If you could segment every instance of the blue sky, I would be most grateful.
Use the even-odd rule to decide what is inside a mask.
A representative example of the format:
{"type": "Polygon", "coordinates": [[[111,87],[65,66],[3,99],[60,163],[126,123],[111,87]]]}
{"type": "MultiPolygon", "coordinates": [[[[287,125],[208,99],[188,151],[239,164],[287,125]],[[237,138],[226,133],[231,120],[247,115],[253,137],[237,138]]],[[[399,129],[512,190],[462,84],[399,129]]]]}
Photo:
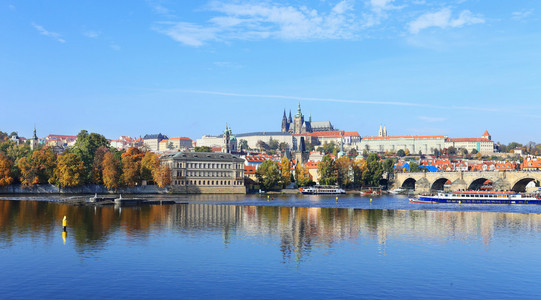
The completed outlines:
{"type": "Polygon", "coordinates": [[[279,131],[284,108],[295,113],[299,101],[306,116],[311,113],[313,121],[329,120],[339,129],[358,132],[363,136],[376,135],[380,124],[386,125],[389,135],[446,135],[452,137],[478,137],[487,129],[496,141],[541,142],[541,40],[541,1],[472,0],[424,1],[378,0],[352,1],[16,1],[0,1],[0,93],[0,130],[30,136],[35,123],[40,137],[49,134],[77,134],[81,129],[104,134],[108,139],[124,135],[135,136],[159,132],[173,136],[187,136],[194,139],[204,134],[220,134],[228,122],[234,132],[279,131]]]}

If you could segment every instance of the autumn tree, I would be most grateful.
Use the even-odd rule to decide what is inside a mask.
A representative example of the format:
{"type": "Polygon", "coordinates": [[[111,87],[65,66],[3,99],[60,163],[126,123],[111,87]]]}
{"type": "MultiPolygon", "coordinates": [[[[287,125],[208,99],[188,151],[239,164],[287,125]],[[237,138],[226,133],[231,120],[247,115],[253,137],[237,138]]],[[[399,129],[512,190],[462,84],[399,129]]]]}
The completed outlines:
{"type": "Polygon", "coordinates": [[[141,161],[145,154],[138,149],[134,147],[130,147],[127,152],[122,154],[122,169],[121,182],[125,185],[131,187],[135,186],[140,182],[141,174],[140,169],[141,171],[141,161]]]}
{"type": "Polygon", "coordinates": [[[31,156],[21,158],[18,163],[18,167],[20,171],[20,180],[24,188],[25,187],[30,187],[36,184],[54,183],[55,179],[54,179],[56,163],[56,155],[49,149],[42,149],[32,152],[31,156]]]}
{"type": "Polygon", "coordinates": [[[149,151],[144,154],[144,156],[141,161],[141,178],[148,181],[153,179],[153,172],[157,171],[157,170],[160,166],[160,160],[158,156],[152,152],[149,151]]]}
{"type": "Polygon", "coordinates": [[[95,151],[94,158],[92,166],[92,182],[96,184],[103,184],[103,162],[104,156],[107,152],[111,152],[110,151],[107,147],[101,146],[95,151]]]}
{"type": "Polygon", "coordinates": [[[84,183],[85,172],[85,168],[82,159],[78,156],[72,153],[65,153],[58,158],[57,166],[55,170],[55,184],[61,188],[68,187],[73,187],[78,186],[84,183]]]}
{"type": "Polygon", "coordinates": [[[286,187],[291,183],[291,163],[289,159],[285,157],[284,156],[281,160],[281,179],[283,186],[286,187]]]}
{"type": "Polygon", "coordinates": [[[312,181],[310,175],[306,166],[302,166],[299,162],[295,168],[295,179],[298,186],[305,186],[309,185],[312,181]]]}
{"type": "Polygon", "coordinates": [[[14,180],[11,169],[12,167],[12,163],[9,159],[4,153],[0,152],[0,187],[6,186],[11,184],[14,180]]]}
{"type": "Polygon", "coordinates": [[[156,183],[158,187],[162,188],[171,184],[172,180],[171,175],[171,168],[167,165],[163,164],[165,165],[160,165],[156,167],[153,173],[153,178],[156,183]]]}
{"type": "Polygon", "coordinates": [[[337,180],[337,171],[335,161],[329,156],[331,155],[325,155],[319,163],[318,165],[318,169],[319,181],[322,185],[332,185],[336,184],[337,180]]]}
{"type": "Polygon", "coordinates": [[[338,184],[342,186],[348,186],[352,184],[353,182],[352,178],[353,176],[353,162],[346,156],[342,156],[344,157],[341,157],[336,160],[337,178],[338,184]]]}
{"type": "Polygon", "coordinates": [[[265,160],[260,166],[256,173],[256,176],[259,184],[263,190],[269,190],[275,187],[280,183],[281,179],[281,175],[279,169],[279,164],[272,160],[265,160]]]}
{"type": "Polygon", "coordinates": [[[115,157],[112,152],[109,151],[104,154],[102,162],[102,173],[104,186],[109,190],[118,188],[120,183],[120,179],[119,162],[115,157]]]}

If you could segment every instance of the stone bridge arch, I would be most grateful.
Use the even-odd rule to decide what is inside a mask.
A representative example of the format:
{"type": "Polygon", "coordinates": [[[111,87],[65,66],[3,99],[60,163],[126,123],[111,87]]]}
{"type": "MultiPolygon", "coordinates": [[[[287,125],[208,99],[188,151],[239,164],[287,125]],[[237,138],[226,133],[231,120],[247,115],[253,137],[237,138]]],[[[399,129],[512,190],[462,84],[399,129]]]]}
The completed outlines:
{"type": "Polygon", "coordinates": [[[416,188],[416,181],[418,181],[413,178],[409,177],[402,182],[401,187],[410,190],[415,190],[416,188]]]}
{"type": "Polygon", "coordinates": [[[536,178],[527,177],[518,180],[512,184],[512,186],[511,190],[518,192],[527,192],[526,187],[526,186],[532,182],[534,182],[536,187],[539,187],[539,180],[534,179],[536,178]]]}
{"type": "Polygon", "coordinates": [[[440,191],[444,190],[444,187],[447,182],[451,180],[446,177],[440,177],[432,182],[431,187],[431,191],[440,191]]]}

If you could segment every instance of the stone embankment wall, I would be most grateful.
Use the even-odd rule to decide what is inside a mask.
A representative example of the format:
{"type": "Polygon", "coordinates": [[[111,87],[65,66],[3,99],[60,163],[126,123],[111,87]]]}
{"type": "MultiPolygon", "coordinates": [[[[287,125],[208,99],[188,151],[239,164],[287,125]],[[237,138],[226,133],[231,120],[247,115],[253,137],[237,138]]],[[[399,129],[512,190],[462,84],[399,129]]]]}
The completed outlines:
{"type": "Polygon", "coordinates": [[[182,189],[178,189],[169,187],[161,188],[155,185],[147,185],[141,186],[120,188],[114,191],[112,190],[107,190],[103,185],[86,185],[78,187],[68,188],[60,188],[56,186],[48,184],[41,184],[28,188],[24,188],[20,185],[11,185],[6,187],[0,188],[0,194],[97,194],[179,194],[246,194],[246,189],[244,186],[228,187],[209,187],[182,189]]]}
{"type": "Polygon", "coordinates": [[[64,188],[60,188],[56,186],[48,184],[39,184],[29,188],[24,188],[20,185],[11,185],[6,187],[0,188],[0,194],[96,194],[94,193],[102,194],[115,194],[119,193],[126,194],[157,194],[170,193],[169,188],[160,188],[154,185],[141,186],[120,188],[114,191],[112,190],[107,190],[103,185],[86,185],[78,187],[64,188]]]}

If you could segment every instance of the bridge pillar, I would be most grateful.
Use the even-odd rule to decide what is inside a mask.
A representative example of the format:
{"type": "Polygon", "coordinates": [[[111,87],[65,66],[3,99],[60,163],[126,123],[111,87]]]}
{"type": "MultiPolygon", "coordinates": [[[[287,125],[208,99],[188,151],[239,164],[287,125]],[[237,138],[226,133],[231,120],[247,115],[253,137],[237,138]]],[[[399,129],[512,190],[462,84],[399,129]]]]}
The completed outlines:
{"type": "Polygon", "coordinates": [[[415,186],[415,192],[418,193],[430,193],[431,185],[431,183],[426,179],[428,178],[424,177],[416,181],[415,186]]]}
{"type": "Polygon", "coordinates": [[[501,178],[493,182],[492,186],[493,190],[497,191],[502,190],[511,190],[512,186],[511,185],[507,180],[501,178]]]}
{"type": "MultiPolygon", "coordinates": [[[[452,182],[451,186],[451,190],[454,191],[460,190],[464,190],[468,188],[467,183],[463,180],[462,176],[460,176],[458,177],[460,178],[452,182]]],[[[461,174],[462,175],[462,171],[461,174]]]]}

